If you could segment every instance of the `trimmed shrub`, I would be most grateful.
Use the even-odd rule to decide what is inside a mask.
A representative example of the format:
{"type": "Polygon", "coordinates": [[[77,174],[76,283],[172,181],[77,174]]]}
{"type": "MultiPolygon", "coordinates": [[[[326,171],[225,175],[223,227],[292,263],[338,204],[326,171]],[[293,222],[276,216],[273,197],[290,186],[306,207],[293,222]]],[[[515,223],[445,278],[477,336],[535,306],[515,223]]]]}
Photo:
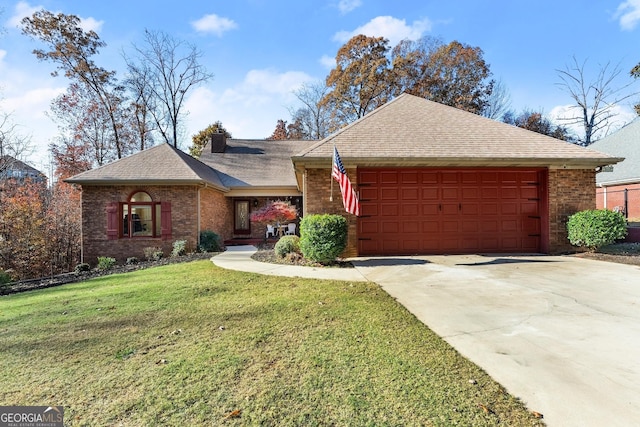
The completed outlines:
{"type": "Polygon", "coordinates": [[[218,252],[222,251],[222,247],[221,240],[218,234],[210,230],[204,230],[200,232],[200,239],[199,250],[202,252],[218,252]]]}
{"type": "Polygon", "coordinates": [[[294,235],[282,236],[275,245],[274,250],[277,255],[282,258],[291,253],[299,253],[300,251],[299,237],[294,235]]]}
{"type": "Polygon", "coordinates": [[[177,240],[173,242],[173,249],[171,253],[171,257],[176,257],[181,256],[186,254],[186,249],[187,241],[185,240],[177,240]]]}
{"type": "Polygon", "coordinates": [[[98,257],[98,261],[97,268],[100,270],[107,270],[113,267],[116,263],[116,259],[111,257],[98,257]]]}
{"type": "Polygon", "coordinates": [[[90,271],[91,268],[89,264],[87,263],[79,263],[81,264],[77,264],[74,270],[75,273],[79,273],[86,272],[90,271]]]}
{"type": "Polygon", "coordinates": [[[6,271],[2,270],[0,270],[0,287],[2,287],[2,286],[12,282],[12,278],[10,274],[6,271]]]}
{"type": "Polygon", "coordinates": [[[324,264],[332,263],[340,253],[346,248],[348,227],[346,218],[339,215],[323,214],[321,215],[310,215],[303,217],[300,223],[300,250],[306,259],[324,264]]]}
{"type": "Polygon", "coordinates": [[[134,265],[139,263],[139,261],[137,257],[128,257],[126,260],[126,265],[134,265]]]}
{"type": "Polygon", "coordinates": [[[161,259],[164,255],[162,248],[158,247],[147,247],[143,249],[143,252],[147,261],[157,261],[161,259]]]}
{"type": "Polygon", "coordinates": [[[616,240],[624,238],[627,233],[626,221],[623,215],[620,213],[607,210],[585,210],[570,216],[567,224],[568,236],[569,240],[572,245],[585,248],[594,251],[601,247],[614,243],[616,240]]]}

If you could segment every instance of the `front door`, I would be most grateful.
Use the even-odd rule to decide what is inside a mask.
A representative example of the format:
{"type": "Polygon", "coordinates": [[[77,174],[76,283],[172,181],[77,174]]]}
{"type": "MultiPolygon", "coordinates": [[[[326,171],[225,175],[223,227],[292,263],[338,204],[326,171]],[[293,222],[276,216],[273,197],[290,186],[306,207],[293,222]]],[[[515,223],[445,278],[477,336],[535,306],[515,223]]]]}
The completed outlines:
{"type": "Polygon", "coordinates": [[[234,234],[247,235],[251,233],[250,222],[250,200],[235,200],[234,203],[235,208],[234,221],[234,234]]]}

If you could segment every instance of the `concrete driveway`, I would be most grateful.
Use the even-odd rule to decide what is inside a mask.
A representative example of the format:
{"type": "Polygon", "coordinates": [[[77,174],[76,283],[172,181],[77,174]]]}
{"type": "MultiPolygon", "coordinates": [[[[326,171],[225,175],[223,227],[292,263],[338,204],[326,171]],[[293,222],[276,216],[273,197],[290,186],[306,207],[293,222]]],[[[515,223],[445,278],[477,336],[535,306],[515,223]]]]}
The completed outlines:
{"type": "Polygon", "coordinates": [[[625,426],[640,425],[640,268],[572,257],[532,256],[433,256],[385,258],[357,258],[352,261],[366,278],[379,284],[418,318],[465,356],[474,362],[526,404],[529,409],[542,413],[548,426],[625,426]]]}

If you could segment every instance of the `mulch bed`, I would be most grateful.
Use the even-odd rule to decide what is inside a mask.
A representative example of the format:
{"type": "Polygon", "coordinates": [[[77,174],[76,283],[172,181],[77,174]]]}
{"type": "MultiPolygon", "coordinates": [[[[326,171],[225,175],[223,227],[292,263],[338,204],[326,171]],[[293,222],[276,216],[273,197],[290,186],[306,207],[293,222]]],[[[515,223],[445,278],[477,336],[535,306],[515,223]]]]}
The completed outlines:
{"type": "Polygon", "coordinates": [[[101,270],[95,269],[84,272],[73,272],[57,275],[50,277],[26,280],[7,284],[3,286],[0,284],[0,295],[4,295],[52,287],[86,280],[107,275],[131,272],[148,268],[178,263],[188,262],[196,260],[209,259],[215,255],[215,253],[195,253],[182,256],[165,258],[155,261],[147,261],[126,265],[118,265],[106,270],[101,270]]]}

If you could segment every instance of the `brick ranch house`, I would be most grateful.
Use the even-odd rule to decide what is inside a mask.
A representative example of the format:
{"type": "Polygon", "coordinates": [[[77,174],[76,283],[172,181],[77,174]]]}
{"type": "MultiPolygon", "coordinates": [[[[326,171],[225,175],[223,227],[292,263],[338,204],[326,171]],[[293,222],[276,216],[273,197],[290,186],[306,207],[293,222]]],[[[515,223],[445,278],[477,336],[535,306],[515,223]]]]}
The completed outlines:
{"type": "Polygon", "coordinates": [[[91,263],[99,256],[112,256],[120,260],[130,256],[142,256],[143,247],[160,246],[168,254],[173,241],[185,239],[195,248],[200,230],[211,229],[226,239],[243,236],[264,237],[264,229],[248,221],[249,213],[269,200],[288,198],[304,213],[332,213],[346,215],[349,225],[348,244],[344,256],[452,253],[558,253],[570,250],[565,224],[568,216],[580,210],[595,208],[595,169],[623,160],[420,98],[406,93],[321,141],[269,141],[227,140],[216,134],[198,161],[165,143],[66,180],[82,186],[83,261],[91,263]],[[344,213],[338,185],[331,185],[332,147],[337,146],[347,172],[361,199],[361,217],[344,213]],[[139,230],[129,215],[144,215],[147,224],[139,230]]]}

